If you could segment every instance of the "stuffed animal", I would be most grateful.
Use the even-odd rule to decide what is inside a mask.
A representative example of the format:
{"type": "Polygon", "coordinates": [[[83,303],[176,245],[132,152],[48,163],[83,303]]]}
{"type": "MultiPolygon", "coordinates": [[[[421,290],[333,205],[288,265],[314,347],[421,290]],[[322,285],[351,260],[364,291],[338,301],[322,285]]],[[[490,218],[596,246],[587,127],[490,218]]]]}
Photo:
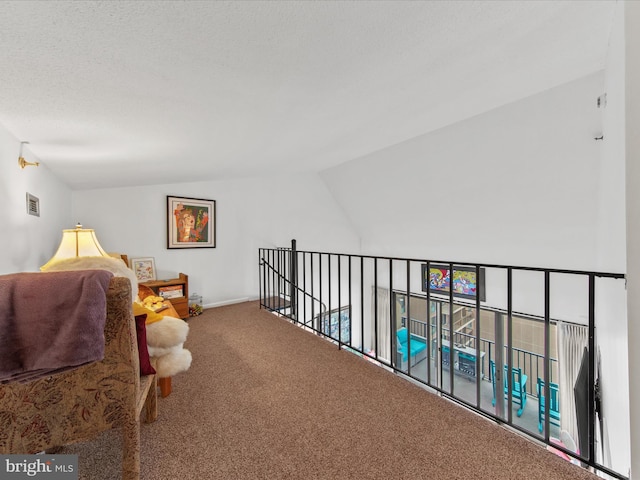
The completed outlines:
{"type": "MultiPolygon", "coordinates": [[[[139,307],[144,309],[139,313],[147,313],[146,328],[146,335],[149,354],[157,374],[160,378],[173,376],[188,369],[191,365],[192,359],[191,352],[183,347],[187,337],[189,329],[187,322],[177,318],[162,315],[144,307],[144,301],[139,296],[139,289],[145,286],[138,286],[138,281],[133,271],[120,259],[95,256],[97,257],[79,257],[60,260],[48,265],[43,271],[61,271],[94,269],[107,270],[116,276],[129,278],[132,286],[132,292],[134,300],[134,314],[139,307]]],[[[145,289],[144,298],[151,297],[145,289]]]]}
{"type": "Polygon", "coordinates": [[[188,324],[182,320],[155,312],[152,307],[165,299],[157,297],[151,289],[143,285],[138,285],[138,294],[134,303],[134,314],[147,313],[146,328],[147,341],[149,354],[152,359],[156,359],[155,364],[156,371],[160,377],[169,377],[188,369],[192,360],[190,352],[182,347],[188,333],[188,324]]]}

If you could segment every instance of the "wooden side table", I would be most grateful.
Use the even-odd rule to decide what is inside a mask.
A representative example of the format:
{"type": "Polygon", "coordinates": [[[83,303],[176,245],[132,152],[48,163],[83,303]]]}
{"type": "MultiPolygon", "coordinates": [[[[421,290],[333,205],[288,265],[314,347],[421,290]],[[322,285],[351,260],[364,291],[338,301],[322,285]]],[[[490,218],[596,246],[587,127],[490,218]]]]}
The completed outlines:
{"type": "MultiPolygon", "coordinates": [[[[158,386],[160,387],[161,397],[164,398],[170,394],[172,390],[172,377],[164,377],[158,379],[158,386]]],[[[170,300],[165,300],[163,303],[167,308],[159,312],[161,314],[165,316],[170,316],[176,318],[181,318],[176,311],[170,300]]]]}
{"type": "Polygon", "coordinates": [[[189,292],[188,279],[188,275],[180,272],[177,278],[165,280],[158,280],[145,282],[141,282],[140,285],[147,287],[152,291],[154,295],[163,296],[167,295],[166,291],[169,290],[178,292],[180,296],[168,296],[171,300],[174,308],[177,313],[174,317],[185,319],[189,317],[188,302],[189,292]]]}

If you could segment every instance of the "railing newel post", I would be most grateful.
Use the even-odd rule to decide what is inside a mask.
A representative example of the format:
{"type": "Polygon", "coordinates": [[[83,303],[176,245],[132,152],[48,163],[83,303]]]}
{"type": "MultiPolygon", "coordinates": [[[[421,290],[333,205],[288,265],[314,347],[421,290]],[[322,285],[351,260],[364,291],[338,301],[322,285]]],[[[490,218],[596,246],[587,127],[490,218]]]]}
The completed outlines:
{"type": "Polygon", "coordinates": [[[296,308],[297,302],[297,259],[296,240],[292,238],[291,242],[290,261],[289,263],[290,269],[289,275],[290,279],[290,309],[293,317],[296,322],[298,317],[296,308]]]}

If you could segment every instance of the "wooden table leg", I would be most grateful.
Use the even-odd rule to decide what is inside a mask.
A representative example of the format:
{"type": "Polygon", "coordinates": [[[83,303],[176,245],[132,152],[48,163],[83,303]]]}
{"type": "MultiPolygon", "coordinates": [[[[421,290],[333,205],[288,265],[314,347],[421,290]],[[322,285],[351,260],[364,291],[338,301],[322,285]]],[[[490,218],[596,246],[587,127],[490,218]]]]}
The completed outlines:
{"type": "Polygon", "coordinates": [[[163,377],[158,380],[158,385],[160,386],[161,396],[163,398],[167,396],[171,393],[172,389],[171,381],[171,377],[163,377]]]}

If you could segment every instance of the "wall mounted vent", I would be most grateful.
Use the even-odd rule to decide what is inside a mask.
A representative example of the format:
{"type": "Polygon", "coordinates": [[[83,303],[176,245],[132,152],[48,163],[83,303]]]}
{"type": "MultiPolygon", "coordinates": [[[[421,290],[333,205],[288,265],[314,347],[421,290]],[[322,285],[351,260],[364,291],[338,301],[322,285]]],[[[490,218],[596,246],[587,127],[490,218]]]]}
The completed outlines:
{"type": "Polygon", "coordinates": [[[40,214],[39,199],[31,194],[27,192],[26,197],[27,212],[29,215],[38,216],[39,218],[40,214]]]}

